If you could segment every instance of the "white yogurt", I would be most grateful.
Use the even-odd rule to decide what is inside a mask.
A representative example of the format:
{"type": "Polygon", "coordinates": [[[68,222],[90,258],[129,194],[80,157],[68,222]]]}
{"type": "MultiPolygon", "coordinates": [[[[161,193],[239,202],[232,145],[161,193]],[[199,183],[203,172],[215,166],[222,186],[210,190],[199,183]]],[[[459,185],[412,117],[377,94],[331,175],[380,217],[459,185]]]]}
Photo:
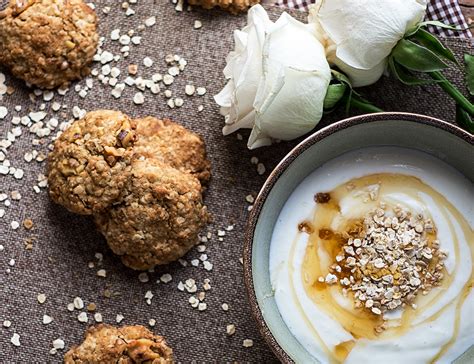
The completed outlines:
{"type": "MultiPolygon", "coordinates": [[[[364,148],[348,153],[328,162],[309,175],[292,193],[280,214],[273,233],[270,251],[270,275],[277,305],[284,321],[295,337],[313,357],[324,363],[333,361],[324,346],[332,351],[337,344],[354,339],[338,322],[330,317],[317,306],[306,293],[302,280],[302,264],[308,241],[308,234],[298,234],[298,223],[311,218],[315,206],[313,198],[315,193],[329,191],[353,179],[376,173],[390,173],[410,175],[418,178],[445,197],[464,217],[470,227],[470,231],[466,236],[452,215],[447,214],[431,197],[421,193],[416,201],[401,193],[393,193],[385,199],[408,207],[414,211],[428,210],[437,228],[441,247],[449,253],[445,265],[448,273],[455,278],[447,290],[434,289],[426,298],[438,294],[436,303],[416,316],[410,329],[401,336],[374,340],[358,339],[346,359],[345,363],[395,363],[414,364],[430,362],[439,352],[440,347],[447,344],[455,331],[455,320],[456,304],[462,305],[460,323],[456,340],[438,359],[439,363],[451,362],[460,356],[474,344],[474,293],[471,286],[467,299],[460,301],[460,293],[471,277],[473,266],[471,250],[474,243],[472,229],[474,218],[474,185],[457,171],[440,160],[422,152],[394,147],[364,148]],[[457,262],[452,239],[452,233],[457,235],[459,243],[459,253],[457,262]],[[423,323],[424,319],[444,308],[443,313],[433,320],[423,323]]],[[[361,200],[349,196],[340,201],[341,213],[348,218],[361,200]]],[[[342,297],[339,302],[342,306],[348,303],[342,297]]]]}

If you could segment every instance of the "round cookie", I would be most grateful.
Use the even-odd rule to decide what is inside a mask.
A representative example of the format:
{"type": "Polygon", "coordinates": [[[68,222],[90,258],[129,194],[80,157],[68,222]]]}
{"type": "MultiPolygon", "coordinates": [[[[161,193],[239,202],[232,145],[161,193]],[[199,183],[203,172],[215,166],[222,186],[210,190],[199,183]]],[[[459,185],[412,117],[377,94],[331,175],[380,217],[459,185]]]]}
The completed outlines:
{"type": "Polygon", "coordinates": [[[0,64],[8,68],[13,75],[37,87],[48,89],[67,84],[73,80],[82,78],[90,72],[89,67],[97,48],[98,41],[97,26],[97,20],[95,12],[81,0],[10,0],[9,6],[0,13],[0,64]]]}
{"type": "Polygon", "coordinates": [[[146,118],[136,119],[138,137],[134,147],[135,153],[139,156],[157,159],[183,172],[191,174],[200,180],[202,185],[206,185],[209,181],[211,175],[210,170],[210,163],[206,156],[206,151],[204,142],[200,136],[193,132],[178,124],[166,119],[162,120],[152,117],[144,117],[146,118]]]}
{"type": "Polygon", "coordinates": [[[89,328],[86,333],[84,341],[78,346],[71,348],[66,354],[64,358],[64,364],[70,364],[127,363],[143,363],[158,364],[173,363],[173,353],[163,337],[155,335],[143,326],[125,326],[117,328],[109,325],[102,324],[89,328]]]}
{"type": "Polygon", "coordinates": [[[122,198],[122,193],[129,180],[133,155],[133,145],[136,139],[135,130],[135,123],[127,116],[118,111],[98,110],[89,113],[69,126],[54,143],[54,150],[49,154],[48,175],[48,180],[50,196],[54,202],[62,205],[72,212],[87,215],[103,210],[122,198]]]}
{"type": "Polygon", "coordinates": [[[103,234],[113,252],[121,257],[124,264],[132,269],[145,270],[161,264],[167,264],[183,256],[197,241],[199,231],[208,221],[207,207],[202,203],[201,185],[199,181],[191,175],[180,171],[155,159],[134,160],[132,167],[132,176],[123,199],[121,203],[111,207],[107,212],[95,215],[97,227],[103,234]]]}

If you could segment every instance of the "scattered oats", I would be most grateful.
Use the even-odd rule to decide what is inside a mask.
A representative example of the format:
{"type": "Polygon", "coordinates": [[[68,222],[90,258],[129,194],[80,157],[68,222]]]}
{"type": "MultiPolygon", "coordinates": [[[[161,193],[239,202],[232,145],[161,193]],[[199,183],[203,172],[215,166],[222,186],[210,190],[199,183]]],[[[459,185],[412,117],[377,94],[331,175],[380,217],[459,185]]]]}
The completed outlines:
{"type": "Polygon", "coordinates": [[[226,326],[226,331],[227,335],[229,335],[230,336],[235,334],[235,326],[234,324],[230,324],[226,326]]]}
{"type": "Polygon", "coordinates": [[[97,274],[97,276],[105,278],[106,276],[106,271],[105,269],[101,269],[99,270],[98,270],[96,274],[97,274]]]}
{"type": "MultiPolygon", "coordinates": [[[[128,67],[128,73],[132,75],[135,75],[137,73],[138,69],[138,65],[134,64],[130,64],[128,67]]],[[[127,81],[127,79],[126,78],[125,83],[126,83],[130,85],[131,86],[127,81]]],[[[135,83],[134,81],[132,85],[135,83]]]]}
{"type": "Polygon", "coordinates": [[[95,303],[92,302],[88,304],[86,308],[88,310],[86,311],[92,312],[96,310],[97,306],[95,303]]]}
{"type": "Polygon", "coordinates": [[[191,85],[190,86],[189,84],[185,86],[185,91],[186,95],[190,96],[194,95],[195,91],[195,86],[191,85]]]}
{"type": "Polygon", "coordinates": [[[170,90],[166,90],[165,89],[164,94],[166,98],[171,98],[172,96],[172,91],[170,90]]]}
{"type": "Polygon", "coordinates": [[[207,92],[206,88],[202,87],[198,87],[196,90],[196,91],[199,96],[203,96],[207,92]]]}
{"type": "Polygon", "coordinates": [[[141,37],[139,36],[135,36],[131,38],[131,42],[135,45],[139,45],[141,42],[141,37]]]}
{"type": "Polygon", "coordinates": [[[206,261],[208,258],[207,254],[201,254],[199,258],[199,260],[204,261],[206,261]]]}
{"type": "Polygon", "coordinates": [[[202,112],[204,110],[204,106],[203,105],[199,105],[198,108],[198,112],[202,112]]]}
{"type": "Polygon", "coordinates": [[[252,347],[253,345],[253,340],[251,339],[244,339],[243,342],[243,346],[247,348],[252,347]]]}
{"type": "Polygon", "coordinates": [[[73,303],[69,303],[67,306],[67,310],[72,312],[73,310],[74,312],[75,307],[73,303]]]}
{"type": "Polygon", "coordinates": [[[254,203],[255,199],[253,196],[249,194],[249,195],[246,196],[246,201],[251,204],[254,203]]]}
{"type": "Polygon", "coordinates": [[[7,114],[8,114],[8,109],[6,107],[2,106],[0,106],[0,119],[4,119],[7,114]]]}
{"type": "Polygon", "coordinates": [[[161,74],[157,73],[155,74],[153,74],[152,77],[153,82],[156,82],[154,83],[162,81],[163,77],[161,74]]]}
{"type": "Polygon", "coordinates": [[[57,339],[55,340],[54,340],[52,344],[55,349],[60,350],[64,349],[65,345],[65,342],[61,339],[57,339]]]}
{"type": "Polygon", "coordinates": [[[265,173],[266,169],[263,163],[258,163],[257,166],[257,172],[259,175],[263,175],[265,173]]]}
{"type": "Polygon", "coordinates": [[[144,66],[148,68],[152,66],[154,62],[153,61],[151,58],[147,57],[146,56],[143,60],[143,62],[144,66]]]}
{"type": "Polygon", "coordinates": [[[99,323],[103,321],[102,314],[100,313],[95,313],[94,316],[94,320],[99,323]]]}
{"type": "Polygon", "coordinates": [[[204,261],[203,264],[205,270],[210,271],[213,269],[213,264],[208,261],[204,261]]]}
{"type": "Polygon", "coordinates": [[[143,272],[138,275],[139,282],[140,281],[142,283],[147,283],[149,281],[149,277],[147,273],[145,272],[143,272]]]}
{"type": "Polygon", "coordinates": [[[138,92],[134,95],[133,102],[138,105],[139,105],[144,103],[145,97],[144,99],[144,94],[142,92],[138,92]]]}
{"type": "Polygon", "coordinates": [[[184,100],[181,98],[176,98],[174,101],[176,107],[182,107],[184,103],[184,100]]]}
{"type": "Polygon", "coordinates": [[[149,326],[154,327],[156,324],[156,320],[154,319],[149,319],[149,326]]]}
{"type": "Polygon", "coordinates": [[[184,291],[185,287],[183,283],[180,281],[177,286],[178,290],[180,291],[184,291]]]}
{"type": "Polygon", "coordinates": [[[163,83],[166,85],[171,85],[174,81],[174,77],[172,75],[168,74],[167,74],[163,76],[163,83]]]}
{"type": "Polygon", "coordinates": [[[149,290],[148,290],[145,295],[145,300],[148,305],[151,305],[151,301],[154,296],[152,292],[149,290]]]}
{"type": "Polygon", "coordinates": [[[60,110],[61,106],[61,104],[57,102],[53,102],[52,106],[52,110],[55,111],[56,111],[60,110]]]}
{"type": "Polygon", "coordinates": [[[198,305],[198,309],[199,311],[203,311],[207,309],[207,304],[204,302],[200,302],[198,305]]]}
{"type": "Polygon", "coordinates": [[[196,247],[197,251],[201,253],[206,251],[206,246],[204,245],[199,245],[196,247]]]}
{"type": "Polygon", "coordinates": [[[101,72],[104,76],[108,76],[111,72],[111,68],[110,65],[107,64],[101,67],[101,72]]]}
{"type": "Polygon", "coordinates": [[[198,20],[195,20],[194,23],[194,29],[200,29],[202,26],[202,22],[198,20]]]}
{"type": "Polygon", "coordinates": [[[100,56],[100,61],[103,65],[104,64],[111,62],[113,59],[114,61],[114,55],[111,53],[107,51],[103,51],[100,56]]]}
{"type": "Polygon", "coordinates": [[[73,301],[74,307],[77,309],[82,309],[84,308],[84,304],[83,300],[79,297],[75,297],[73,301]]]}
{"type": "Polygon", "coordinates": [[[53,320],[53,318],[52,317],[47,315],[43,315],[43,319],[42,320],[43,324],[47,325],[48,324],[52,322],[53,320]]]}
{"type": "Polygon", "coordinates": [[[19,229],[17,228],[21,225],[16,221],[12,221],[11,224],[10,223],[12,229],[14,230],[19,229]]]}
{"type": "Polygon", "coordinates": [[[196,297],[192,296],[188,299],[188,301],[193,308],[197,308],[199,305],[199,301],[196,297]]]}
{"type": "Polygon", "coordinates": [[[167,283],[171,282],[172,280],[172,276],[170,274],[166,273],[167,274],[163,274],[160,278],[160,281],[166,284],[167,283]]]}
{"type": "Polygon", "coordinates": [[[28,116],[29,116],[29,118],[35,122],[38,122],[44,119],[46,116],[47,115],[46,112],[42,111],[37,111],[39,112],[30,112],[28,116]]]}
{"type": "Polygon", "coordinates": [[[175,106],[175,103],[173,99],[169,99],[167,103],[167,104],[172,110],[175,106]]]}
{"type": "Polygon", "coordinates": [[[7,320],[5,320],[4,322],[3,320],[3,325],[6,329],[7,328],[11,327],[11,323],[12,325],[11,321],[7,320]]]}
{"type": "Polygon", "coordinates": [[[191,264],[192,266],[197,267],[199,266],[199,260],[197,259],[193,259],[192,261],[191,259],[191,264]]]}
{"type": "Polygon", "coordinates": [[[132,8],[128,7],[126,10],[125,14],[126,16],[130,16],[135,14],[135,12],[132,8]]]}
{"type": "Polygon", "coordinates": [[[153,16],[148,18],[145,20],[145,25],[148,27],[150,27],[156,24],[156,18],[157,17],[153,16]]]}
{"type": "Polygon", "coordinates": [[[51,101],[53,99],[54,95],[54,93],[52,91],[48,90],[43,93],[43,100],[46,101],[51,101]]]}
{"type": "Polygon", "coordinates": [[[88,322],[88,318],[87,313],[83,312],[82,312],[77,316],[77,320],[82,323],[86,323],[88,322]]]}
{"type": "Polygon", "coordinates": [[[51,348],[49,352],[52,356],[53,355],[57,354],[57,349],[53,348],[51,348]]]}
{"type": "Polygon", "coordinates": [[[13,345],[18,347],[21,346],[20,339],[20,335],[16,333],[14,333],[11,339],[10,340],[10,341],[13,345]]]}
{"type": "Polygon", "coordinates": [[[179,68],[175,66],[168,68],[168,74],[174,77],[174,76],[178,76],[180,72],[179,68]]]}
{"type": "Polygon", "coordinates": [[[120,38],[120,29],[116,29],[112,30],[112,31],[110,36],[111,40],[119,40],[120,38]]]}
{"type": "Polygon", "coordinates": [[[150,91],[154,94],[158,94],[160,91],[160,86],[157,84],[152,84],[150,88],[150,91]]]}
{"type": "Polygon", "coordinates": [[[111,92],[111,95],[115,98],[120,98],[125,88],[125,84],[123,83],[118,83],[111,92]]]}

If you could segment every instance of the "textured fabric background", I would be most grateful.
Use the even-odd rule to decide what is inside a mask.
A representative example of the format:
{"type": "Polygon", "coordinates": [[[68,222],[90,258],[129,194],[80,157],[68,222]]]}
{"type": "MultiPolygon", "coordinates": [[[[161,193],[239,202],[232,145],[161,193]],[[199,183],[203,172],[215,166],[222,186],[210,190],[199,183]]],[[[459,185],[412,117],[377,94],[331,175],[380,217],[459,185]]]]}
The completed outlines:
{"type": "MultiPolygon", "coordinates": [[[[50,112],[52,102],[44,102],[41,97],[33,100],[27,95],[32,91],[7,75],[6,85],[14,87],[13,95],[0,97],[0,106],[7,106],[10,112],[0,123],[0,141],[13,129],[12,116],[23,116],[40,108],[43,102],[50,118],[53,114],[60,122],[70,119],[74,105],[89,110],[101,108],[117,108],[135,117],[147,115],[171,118],[204,136],[213,168],[213,179],[205,198],[215,222],[207,229],[214,234],[205,251],[214,267],[210,273],[201,267],[183,267],[178,263],[156,269],[148,283],[140,283],[137,272],[125,268],[109,250],[90,219],[73,215],[50,202],[44,189],[39,195],[32,190],[39,173],[45,173],[45,163],[25,162],[23,155],[33,149],[47,151],[48,138],[44,138],[39,146],[32,146],[33,136],[26,127],[21,128],[23,133],[5,153],[12,166],[25,170],[23,179],[0,175],[0,194],[20,190],[22,198],[7,208],[1,200],[0,209],[5,209],[5,216],[0,219],[0,243],[4,248],[0,253],[0,325],[5,319],[13,322],[10,328],[0,327],[0,363],[60,363],[64,351],[72,345],[81,342],[85,330],[93,321],[91,313],[87,324],[77,322],[78,309],[70,313],[65,307],[78,295],[86,303],[95,302],[106,323],[115,323],[116,314],[124,315],[123,324],[147,324],[151,317],[157,320],[156,326],[152,330],[165,336],[175,352],[176,359],[182,362],[237,362],[270,363],[275,359],[258,334],[246,300],[240,261],[248,203],[244,198],[249,194],[256,194],[269,172],[298,141],[284,143],[250,152],[246,148],[246,131],[241,141],[234,135],[223,137],[221,131],[223,121],[211,97],[225,85],[222,75],[226,54],[233,47],[232,30],[245,24],[245,16],[237,17],[220,12],[193,11],[177,13],[168,1],[142,1],[133,6],[136,14],[127,18],[115,0],[97,2],[101,35],[108,36],[103,48],[119,55],[119,44],[110,41],[110,31],[118,27],[124,32],[138,27],[151,15],[157,15],[157,24],[142,33],[141,45],[132,47],[130,57],[111,64],[121,69],[120,81],[126,77],[128,63],[139,63],[139,75],[145,78],[158,71],[164,74],[167,67],[163,58],[169,53],[182,55],[188,62],[187,70],[168,88],[186,101],[182,108],[173,110],[168,107],[164,96],[145,92],[145,103],[138,107],[131,101],[137,89],[127,87],[119,100],[110,95],[111,87],[103,85],[94,77],[94,87],[84,99],[72,89],[64,96],[55,95],[53,99],[68,107],[57,113],[50,112]],[[192,309],[188,301],[190,294],[178,291],[177,283],[194,277],[201,292],[204,278],[210,278],[212,289],[206,294],[207,310],[202,312],[192,309]],[[207,94],[202,97],[186,97],[183,86],[188,83],[207,87],[207,94]],[[29,217],[35,224],[33,230],[11,229],[11,220],[20,222],[29,217]],[[66,348],[54,356],[49,354],[53,340],[58,338],[66,341],[66,348]],[[249,160],[256,155],[266,168],[265,175],[260,176],[249,160]],[[236,225],[220,242],[215,233],[230,224],[236,225]],[[155,282],[164,273],[172,273],[173,281],[167,284],[155,282]],[[236,334],[228,338],[225,332],[226,324],[236,324],[236,334]],[[20,335],[21,347],[15,347],[9,342],[14,332],[20,335]],[[145,55],[156,61],[149,70],[141,65],[145,55]],[[35,238],[32,251],[25,250],[24,241],[28,238],[35,238]],[[243,348],[242,341],[247,338],[255,340],[253,348],[243,348]],[[149,289],[154,295],[150,306],[146,304],[144,296],[149,289]],[[55,320],[46,326],[41,322],[44,314],[52,316],[55,320]],[[48,299],[42,305],[37,302],[38,293],[45,293],[48,299]],[[118,294],[110,299],[103,296],[106,288],[118,294]],[[107,270],[107,278],[96,277],[99,268],[107,270]],[[193,30],[194,20],[202,21],[203,29],[193,30]],[[105,256],[100,265],[94,257],[97,251],[105,256]],[[113,8],[107,16],[100,10],[107,5],[113,8]],[[221,309],[222,302],[230,305],[228,313],[221,309]],[[206,107],[200,114],[196,110],[202,103],[206,107]],[[14,111],[15,105],[22,105],[21,111],[14,111]],[[88,262],[95,262],[95,268],[88,268],[88,262]]],[[[453,121],[454,117],[453,104],[437,87],[409,88],[385,78],[374,86],[361,91],[386,111],[408,111],[426,114],[453,121]]],[[[456,50],[458,57],[464,52],[472,52],[472,43],[451,38],[447,43],[456,50]]],[[[345,117],[341,112],[325,117],[318,128],[345,117]]],[[[462,76],[455,71],[447,74],[464,90],[462,76]]],[[[194,250],[185,257],[188,262],[201,254],[194,250]]],[[[282,10],[274,7],[271,11],[274,18],[282,10]]]]}
{"type": "MultiPolygon", "coordinates": [[[[430,27],[430,31],[445,36],[456,36],[469,38],[472,37],[471,32],[467,29],[468,25],[457,0],[431,0],[428,2],[426,18],[428,20],[437,20],[460,27],[466,30],[459,32],[455,32],[437,27],[430,27]]],[[[277,0],[275,4],[287,8],[303,10],[307,10],[310,5],[315,3],[317,0],[277,0]]]]}

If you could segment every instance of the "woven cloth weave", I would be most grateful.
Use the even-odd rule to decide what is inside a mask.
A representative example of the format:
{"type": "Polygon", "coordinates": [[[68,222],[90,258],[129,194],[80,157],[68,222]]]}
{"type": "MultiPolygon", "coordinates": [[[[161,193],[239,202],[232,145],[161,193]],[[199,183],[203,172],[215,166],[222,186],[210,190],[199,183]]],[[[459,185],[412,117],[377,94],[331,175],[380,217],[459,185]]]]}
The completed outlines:
{"type": "MultiPolygon", "coordinates": [[[[23,179],[0,174],[0,193],[8,196],[10,207],[0,196],[0,210],[6,210],[0,220],[0,363],[38,364],[60,363],[65,350],[81,341],[85,329],[94,323],[93,313],[87,312],[88,323],[78,322],[79,310],[68,311],[67,306],[77,296],[82,298],[86,306],[93,302],[106,323],[116,324],[116,314],[124,315],[122,325],[141,324],[164,336],[174,349],[176,360],[182,363],[274,363],[275,358],[258,333],[245,293],[241,257],[248,208],[247,195],[256,195],[269,173],[278,163],[301,139],[251,151],[246,148],[247,131],[242,133],[241,141],[236,135],[222,136],[223,119],[212,97],[226,84],[222,73],[227,53],[234,47],[233,30],[244,27],[246,16],[234,16],[221,11],[206,11],[198,8],[178,13],[170,2],[161,0],[143,0],[131,5],[136,14],[127,17],[117,0],[95,0],[100,21],[99,33],[105,38],[104,49],[119,55],[121,45],[110,40],[111,31],[119,28],[125,33],[140,26],[151,14],[159,19],[155,25],[140,32],[141,44],[131,47],[130,55],[110,64],[121,71],[119,82],[124,82],[129,64],[139,64],[139,76],[150,78],[155,72],[166,73],[168,66],[165,61],[166,54],[179,54],[189,62],[186,69],[168,89],[185,100],[183,107],[170,109],[163,92],[157,96],[146,90],[144,105],[135,105],[133,98],[138,89],[127,86],[119,100],[110,95],[112,88],[93,77],[94,84],[84,99],[72,88],[65,96],[55,95],[51,101],[29,95],[34,92],[6,73],[6,84],[12,87],[13,93],[0,98],[0,105],[10,110],[0,123],[0,140],[10,135],[12,130],[20,128],[23,134],[4,152],[11,166],[24,169],[23,179]],[[60,122],[71,119],[74,106],[90,111],[101,108],[119,109],[134,117],[149,115],[173,119],[204,137],[212,164],[213,177],[204,198],[215,221],[205,230],[213,233],[205,252],[213,266],[212,271],[204,270],[202,262],[196,268],[189,263],[202,256],[196,248],[184,257],[189,265],[185,268],[178,263],[156,268],[147,282],[139,281],[137,272],[125,268],[117,257],[112,254],[89,218],[69,214],[65,209],[51,203],[45,190],[38,194],[33,190],[38,174],[45,173],[45,163],[25,161],[25,153],[34,149],[47,154],[50,137],[41,141],[16,119],[43,108],[49,114],[45,121],[55,116],[60,122]],[[205,278],[210,280],[212,289],[206,292],[207,310],[201,312],[192,308],[188,301],[192,294],[177,290],[178,282],[194,278],[201,292],[205,278]],[[189,97],[184,92],[186,83],[206,87],[206,95],[189,97]],[[49,354],[53,340],[59,338],[65,341],[65,348],[54,355],[49,354]],[[12,228],[12,221],[22,222],[26,219],[33,219],[34,229],[12,228]],[[263,175],[257,174],[257,166],[250,162],[256,156],[267,169],[263,175]],[[235,227],[220,240],[217,233],[232,223],[235,227]],[[156,283],[164,273],[171,273],[173,280],[168,283],[156,283]],[[20,334],[21,347],[16,347],[10,341],[15,333],[20,334]],[[235,324],[236,332],[231,337],[225,333],[227,324],[235,324]],[[143,67],[143,59],[148,56],[155,62],[151,68],[143,67]],[[243,346],[243,339],[254,339],[254,345],[250,349],[243,346]],[[39,293],[47,294],[46,303],[40,304],[36,298],[39,293]],[[21,194],[20,201],[9,198],[15,190],[21,194]],[[54,318],[48,325],[42,323],[44,314],[54,318]],[[149,290],[154,296],[149,305],[144,298],[149,290]],[[55,112],[52,105],[56,101],[65,107],[55,112]],[[193,24],[198,19],[202,24],[202,29],[194,29],[193,24]],[[98,269],[106,270],[106,277],[97,277],[98,269]],[[32,242],[31,250],[24,249],[27,238],[32,242]],[[5,320],[12,321],[9,328],[1,326],[5,320]],[[148,325],[150,319],[157,320],[154,328],[148,325]],[[223,302],[229,305],[228,312],[222,309],[223,302]],[[101,253],[104,260],[98,261],[96,253],[101,253]],[[198,112],[198,106],[203,105],[205,110],[198,112]],[[114,295],[105,295],[106,290],[114,295]]],[[[436,85],[409,87],[384,76],[378,83],[361,91],[369,99],[385,111],[402,111],[426,114],[454,122],[454,102],[436,85]]],[[[450,38],[445,41],[460,60],[465,52],[472,52],[471,41],[450,38]]],[[[447,77],[466,93],[462,74],[455,67],[447,72],[447,77]]],[[[323,117],[319,129],[346,116],[343,110],[323,117]]],[[[276,20],[282,11],[278,6],[268,9],[272,19],[276,20]]],[[[293,15],[304,21],[305,13],[290,10],[293,15]]],[[[84,80],[73,85],[81,89],[87,85],[84,80]]],[[[101,70],[101,64],[95,63],[94,68],[101,70]]]]}
{"type": "MultiPolygon", "coordinates": [[[[427,7],[426,20],[436,20],[444,22],[444,23],[454,25],[465,30],[457,32],[440,28],[430,27],[430,31],[443,36],[456,36],[468,38],[472,37],[471,32],[467,29],[468,25],[457,0],[431,0],[427,7]]],[[[317,0],[277,0],[276,5],[292,9],[307,10],[310,5],[315,3],[317,0]]]]}

